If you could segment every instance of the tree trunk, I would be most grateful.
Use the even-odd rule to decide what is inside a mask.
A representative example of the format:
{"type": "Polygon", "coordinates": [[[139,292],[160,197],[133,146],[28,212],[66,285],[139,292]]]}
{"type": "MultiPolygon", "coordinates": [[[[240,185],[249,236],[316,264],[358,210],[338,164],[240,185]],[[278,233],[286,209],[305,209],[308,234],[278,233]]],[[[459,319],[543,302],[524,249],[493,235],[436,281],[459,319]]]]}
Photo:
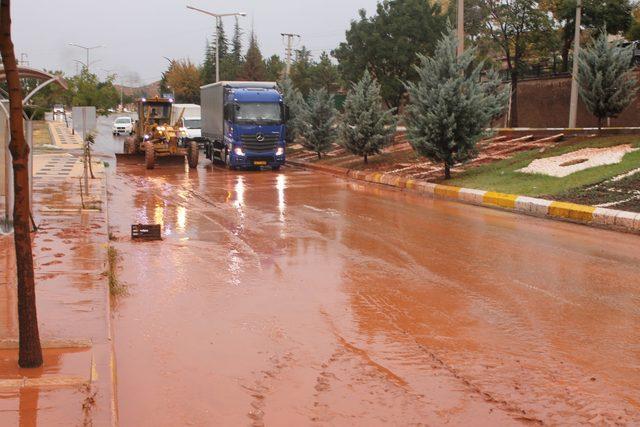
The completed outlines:
{"type": "Polygon", "coordinates": [[[450,166],[446,160],[444,164],[445,180],[449,180],[451,177],[451,173],[450,166]]]}
{"type": "Polygon", "coordinates": [[[9,94],[10,108],[10,131],[11,141],[9,147],[12,157],[12,162],[14,177],[14,211],[13,215],[14,229],[14,240],[16,256],[19,330],[19,366],[23,368],[34,368],[42,365],[42,356],[37,319],[36,302],[32,247],[30,231],[30,192],[28,167],[29,159],[29,151],[24,134],[22,98],[21,85],[11,35],[10,0],[0,0],[0,49],[6,75],[9,94]]]}
{"type": "Polygon", "coordinates": [[[518,86],[518,79],[517,64],[511,71],[511,107],[510,116],[509,127],[514,128],[518,126],[518,94],[517,90],[518,86]]]}
{"type": "Polygon", "coordinates": [[[364,163],[367,164],[368,164],[368,156],[366,153],[364,156],[364,163]]]}
{"type": "Polygon", "coordinates": [[[598,130],[599,134],[602,129],[603,118],[602,117],[598,117],[598,130]]]}
{"type": "Polygon", "coordinates": [[[317,152],[318,160],[321,160],[321,152],[319,151],[317,152]]]}

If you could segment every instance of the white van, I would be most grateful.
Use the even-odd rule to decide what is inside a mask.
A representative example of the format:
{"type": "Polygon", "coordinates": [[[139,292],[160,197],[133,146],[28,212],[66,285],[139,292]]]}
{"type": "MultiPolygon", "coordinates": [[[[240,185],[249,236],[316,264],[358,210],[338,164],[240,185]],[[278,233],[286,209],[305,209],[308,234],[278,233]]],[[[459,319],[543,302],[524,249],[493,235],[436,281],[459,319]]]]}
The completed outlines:
{"type": "Polygon", "coordinates": [[[174,104],[172,107],[172,117],[176,119],[182,114],[182,116],[177,125],[181,128],[180,130],[187,136],[183,137],[183,142],[194,141],[198,142],[199,146],[203,144],[203,140],[201,134],[201,106],[194,104],[174,104]]]}

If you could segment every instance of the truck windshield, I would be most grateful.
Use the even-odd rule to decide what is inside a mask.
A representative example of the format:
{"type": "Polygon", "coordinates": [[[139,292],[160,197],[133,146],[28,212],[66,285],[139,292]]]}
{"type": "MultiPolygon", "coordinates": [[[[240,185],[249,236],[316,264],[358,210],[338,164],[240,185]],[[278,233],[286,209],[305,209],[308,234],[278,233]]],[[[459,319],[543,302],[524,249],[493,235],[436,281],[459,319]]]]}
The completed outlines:
{"type": "Polygon", "coordinates": [[[252,123],[262,122],[281,123],[282,121],[281,107],[279,103],[239,103],[236,108],[236,116],[235,118],[237,122],[252,123]]]}
{"type": "Polygon", "coordinates": [[[201,120],[197,119],[184,119],[184,127],[188,129],[200,129],[201,127],[201,120]]]}

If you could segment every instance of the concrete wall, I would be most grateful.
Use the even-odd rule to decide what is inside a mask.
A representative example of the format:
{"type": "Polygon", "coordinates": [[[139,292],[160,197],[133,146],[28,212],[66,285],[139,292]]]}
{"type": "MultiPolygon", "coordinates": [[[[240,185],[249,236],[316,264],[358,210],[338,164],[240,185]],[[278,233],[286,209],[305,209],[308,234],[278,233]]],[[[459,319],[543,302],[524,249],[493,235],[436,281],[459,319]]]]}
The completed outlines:
{"type": "MultiPolygon", "coordinates": [[[[518,127],[566,127],[568,124],[571,81],[570,77],[529,80],[520,82],[518,86],[518,127]]],[[[638,98],[617,118],[611,120],[611,127],[635,127],[640,126],[640,98],[638,98]]],[[[597,127],[597,120],[588,111],[580,99],[577,120],[577,127],[597,127]]],[[[504,126],[504,118],[498,123],[504,126]]]]}

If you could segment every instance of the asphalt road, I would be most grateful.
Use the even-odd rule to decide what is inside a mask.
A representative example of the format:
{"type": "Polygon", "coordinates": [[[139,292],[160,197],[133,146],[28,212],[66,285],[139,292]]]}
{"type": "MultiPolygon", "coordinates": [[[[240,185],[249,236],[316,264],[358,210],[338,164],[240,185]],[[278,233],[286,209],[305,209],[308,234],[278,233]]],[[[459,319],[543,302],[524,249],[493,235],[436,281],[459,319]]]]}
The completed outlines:
{"type": "MultiPolygon", "coordinates": [[[[142,165],[119,165],[111,170],[109,218],[121,258],[120,277],[128,292],[113,303],[120,425],[478,425],[640,423],[640,237],[415,196],[286,167],[282,172],[230,172],[203,160],[196,171],[177,165],[146,171],[142,165]],[[136,222],[163,224],[163,242],[131,243],[128,228],[136,222]]],[[[103,123],[97,146],[105,151],[119,148],[103,123]]]]}

